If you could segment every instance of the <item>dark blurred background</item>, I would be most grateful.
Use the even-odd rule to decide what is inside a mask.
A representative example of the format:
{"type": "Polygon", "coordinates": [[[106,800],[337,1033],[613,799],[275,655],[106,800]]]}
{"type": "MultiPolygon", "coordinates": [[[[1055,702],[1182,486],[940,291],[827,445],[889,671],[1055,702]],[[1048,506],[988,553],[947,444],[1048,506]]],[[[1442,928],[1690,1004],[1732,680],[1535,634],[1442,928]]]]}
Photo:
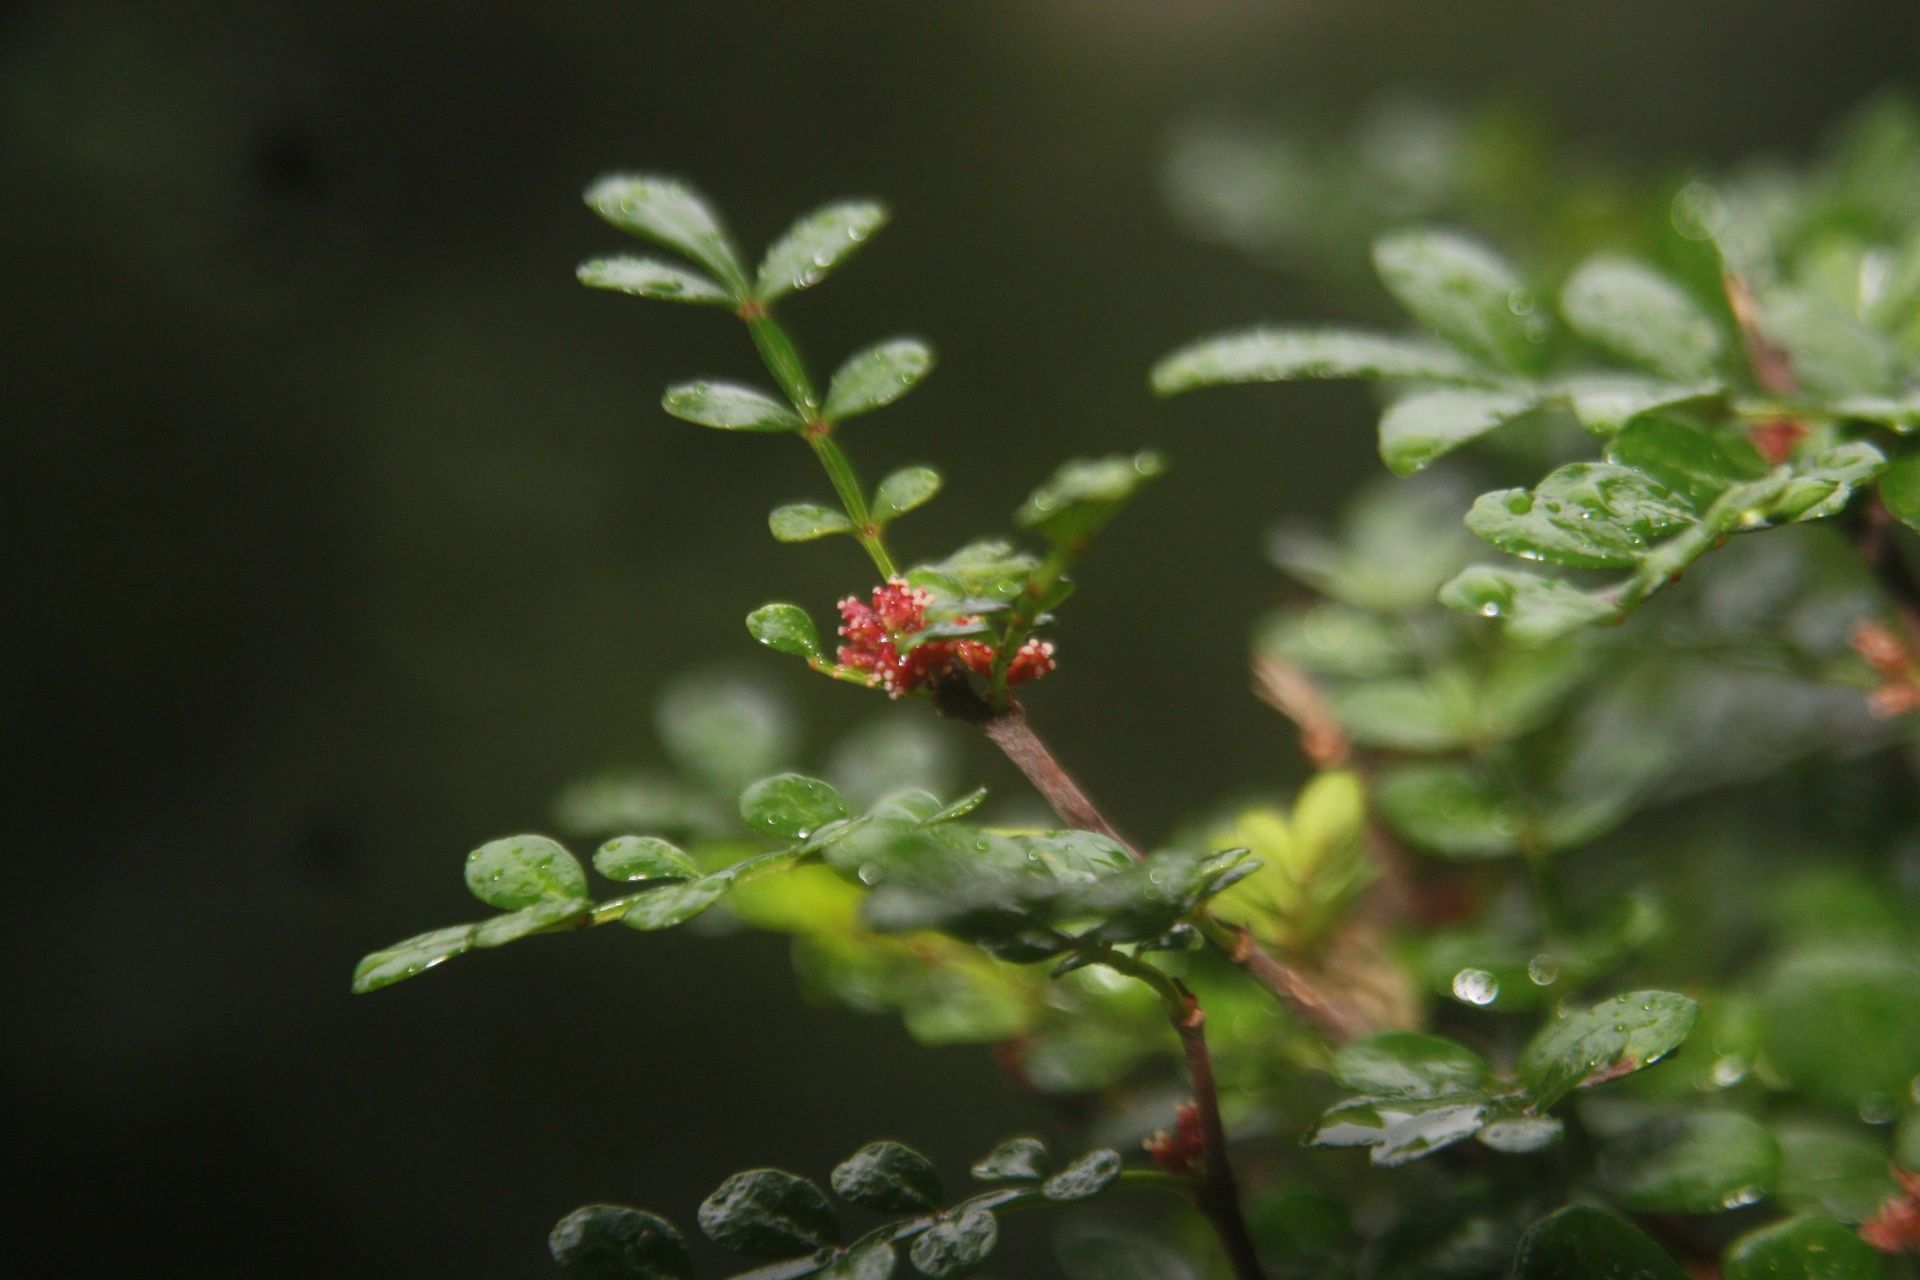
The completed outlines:
{"type": "MultiPolygon", "coordinates": [[[[950,492],[900,529],[909,556],[991,530],[1063,456],[1155,444],[1176,469],[1089,564],[1058,636],[1065,669],[1029,699],[1036,719],[1128,826],[1150,837],[1201,798],[1286,781],[1296,767],[1287,735],[1244,694],[1243,635],[1276,590],[1258,535],[1277,514],[1321,514],[1376,465],[1359,394],[1340,388],[1154,404],[1143,391],[1149,361],[1198,331],[1336,306],[1311,288],[1188,240],[1164,210],[1156,183],[1168,137],[1196,111],[1265,111],[1290,128],[1338,131],[1387,89],[1467,106],[1496,94],[1537,112],[1546,130],[1625,163],[1666,167],[1804,147],[1869,91],[1914,80],[1920,21],[1912,0],[1537,0],[1030,0],[1026,3],[167,3],[13,5],[0,24],[0,256],[8,337],[0,372],[13,559],[6,724],[16,752],[6,974],[17,1195],[13,1275],[135,1265],[148,1276],[543,1275],[545,1230],[583,1200],[649,1204],[681,1219],[728,1169],[769,1162],[817,1173],[871,1135],[914,1138],[952,1169],[988,1140],[1047,1119],[1001,1084],[984,1052],[916,1050],[895,1022],[803,1006],[777,939],[599,933],[530,943],[365,1000],[346,994],[358,954],[424,927],[470,917],[458,861],[481,838],[546,825],[559,786],[604,764],[653,758],[652,701],[687,666],[726,661],[792,683],[821,739],[884,708],[752,649],[739,619],[769,596],[827,605],[868,576],[847,545],[774,546],[762,521],[773,502],[825,491],[803,451],[671,423],[655,406],[668,380],[758,372],[724,317],[581,290],[574,261],[622,243],[578,204],[583,183],[611,166],[682,172],[712,192],[751,251],[802,210],[835,195],[881,195],[897,217],[878,245],[785,311],[818,365],[896,331],[929,336],[943,365],[921,392],[852,434],[864,470],[936,460],[950,492]]],[[[993,761],[969,772],[1012,789],[993,761]]]]}

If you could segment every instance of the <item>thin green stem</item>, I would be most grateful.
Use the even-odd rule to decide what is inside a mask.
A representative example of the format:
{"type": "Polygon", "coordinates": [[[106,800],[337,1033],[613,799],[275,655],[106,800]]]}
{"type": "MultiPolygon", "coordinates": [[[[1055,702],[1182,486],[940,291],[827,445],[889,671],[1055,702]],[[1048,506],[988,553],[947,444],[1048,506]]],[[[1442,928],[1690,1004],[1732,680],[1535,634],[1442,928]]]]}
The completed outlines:
{"type": "Polygon", "coordinates": [[[791,337],[759,300],[751,300],[740,306],[739,313],[766,367],[804,423],[800,431],[824,469],[853,528],[854,536],[885,581],[898,577],[898,569],[884,543],[882,528],[874,521],[861,484],[849,458],[832,437],[833,424],[823,413],[823,402],[791,337]]]}

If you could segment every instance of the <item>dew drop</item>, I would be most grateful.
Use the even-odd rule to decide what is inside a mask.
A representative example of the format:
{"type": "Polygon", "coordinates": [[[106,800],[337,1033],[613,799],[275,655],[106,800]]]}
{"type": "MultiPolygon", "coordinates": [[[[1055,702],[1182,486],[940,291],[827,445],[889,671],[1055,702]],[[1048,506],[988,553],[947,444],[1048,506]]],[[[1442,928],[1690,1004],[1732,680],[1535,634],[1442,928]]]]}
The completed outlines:
{"type": "Polygon", "coordinates": [[[1538,986],[1549,986],[1559,977],[1559,964],[1552,956],[1543,953],[1532,958],[1528,966],[1528,978],[1538,986]]]}
{"type": "Polygon", "coordinates": [[[1458,971],[1452,979],[1451,990],[1456,999],[1475,1005],[1482,1006],[1492,1003],[1498,996],[1500,988],[1497,979],[1487,970],[1470,968],[1458,971]]]}

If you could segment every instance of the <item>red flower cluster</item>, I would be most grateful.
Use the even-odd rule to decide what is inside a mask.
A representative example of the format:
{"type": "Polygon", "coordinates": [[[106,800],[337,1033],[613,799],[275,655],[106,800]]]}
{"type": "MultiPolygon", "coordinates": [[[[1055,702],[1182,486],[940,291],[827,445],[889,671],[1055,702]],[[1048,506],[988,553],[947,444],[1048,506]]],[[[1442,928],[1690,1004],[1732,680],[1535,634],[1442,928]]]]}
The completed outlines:
{"type": "Polygon", "coordinates": [[[1866,1243],[1883,1252],[1890,1253],[1907,1252],[1920,1253],[1920,1173],[1895,1168],[1894,1174],[1904,1194],[1890,1199],[1869,1219],[1860,1226],[1859,1234],[1866,1243]]]}
{"type": "MultiPolygon", "coordinates": [[[[837,632],[846,642],[838,648],[837,659],[842,666],[874,675],[891,698],[898,698],[956,669],[983,676],[991,673],[994,647],[975,638],[931,639],[902,653],[898,643],[926,629],[930,593],[895,578],[872,592],[870,605],[850,596],[837,604],[843,620],[837,632]]],[[[1009,665],[1006,678],[1011,686],[1036,678],[1054,669],[1053,644],[1033,637],[1022,644],[1009,665]]],[[[954,621],[967,624],[978,620],[964,616],[954,621]]]]}
{"type": "Polygon", "coordinates": [[[1143,1146],[1156,1166],[1168,1173],[1182,1176],[1194,1173],[1199,1167],[1203,1150],[1203,1137],[1198,1108],[1194,1102],[1177,1104],[1175,1111],[1175,1129],[1171,1134],[1163,1129],[1144,1141],[1143,1146]]]}

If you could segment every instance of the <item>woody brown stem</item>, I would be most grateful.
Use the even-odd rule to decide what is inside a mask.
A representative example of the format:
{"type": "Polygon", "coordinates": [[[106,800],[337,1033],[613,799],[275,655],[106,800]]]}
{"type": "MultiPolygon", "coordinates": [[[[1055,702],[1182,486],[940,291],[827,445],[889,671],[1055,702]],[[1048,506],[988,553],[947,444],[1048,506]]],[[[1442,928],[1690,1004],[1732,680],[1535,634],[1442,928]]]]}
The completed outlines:
{"type": "Polygon", "coordinates": [[[1237,1280],[1264,1280],[1260,1264],[1240,1207],[1237,1183],[1230,1159],[1211,1060],[1204,1033],[1205,1015],[1196,998],[1181,988],[1184,1007],[1173,1019],[1182,1043],[1202,1134],[1202,1178],[1197,1204],[1209,1220],[1225,1248],[1237,1280]]]}

